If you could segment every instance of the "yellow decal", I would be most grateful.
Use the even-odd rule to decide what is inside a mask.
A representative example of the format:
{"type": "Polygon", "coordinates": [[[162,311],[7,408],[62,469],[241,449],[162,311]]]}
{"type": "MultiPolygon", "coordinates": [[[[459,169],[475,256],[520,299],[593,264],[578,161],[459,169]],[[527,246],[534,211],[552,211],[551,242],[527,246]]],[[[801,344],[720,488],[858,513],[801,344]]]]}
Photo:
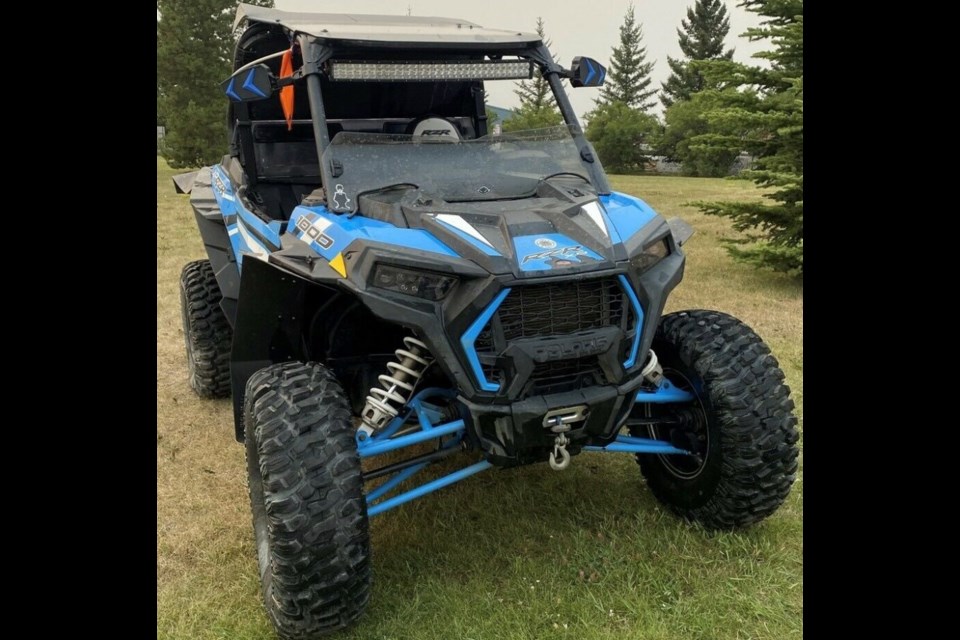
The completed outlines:
{"type": "Polygon", "coordinates": [[[339,273],[342,277],[346,277],[346,270],[344,261],[342,253],[338,253],[329,263],[332,268],[339,273]]]}

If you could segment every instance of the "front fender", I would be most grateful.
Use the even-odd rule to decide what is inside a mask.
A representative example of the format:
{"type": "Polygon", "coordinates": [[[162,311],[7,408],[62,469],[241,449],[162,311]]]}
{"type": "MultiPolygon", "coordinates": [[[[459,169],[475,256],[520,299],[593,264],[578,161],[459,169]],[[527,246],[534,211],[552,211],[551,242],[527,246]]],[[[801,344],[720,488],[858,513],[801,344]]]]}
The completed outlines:
{"type": "Polygon", "coordinates": [[[231,355],[231,380],[236,436],[239,441],[243,441],[243,404],[246,384],[251,375],[260,369],[275,363],[307,359],[302,340],[304,316],[303,311],[306,288],[316,284],[259,259],[246,260],[240,281],[240,289],[231,355]]]}

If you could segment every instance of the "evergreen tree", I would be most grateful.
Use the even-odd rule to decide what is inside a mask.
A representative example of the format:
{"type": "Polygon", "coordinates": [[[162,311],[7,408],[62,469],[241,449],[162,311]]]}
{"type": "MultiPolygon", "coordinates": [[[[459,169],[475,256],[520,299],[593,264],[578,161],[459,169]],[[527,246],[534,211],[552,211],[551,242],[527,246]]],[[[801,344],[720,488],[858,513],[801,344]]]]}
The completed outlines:
{"type": "MultiPolygon", "coordinates": [[[[518,112],[526,108],[537,110],[545,108],[557,109],[557,104],[547,81],[543,76],[539,68],[534,71],[534,78],[531,80],[518,82],[518,87],[514,92],[520,100],[520,108],[518,112]]],[[[552,41],[546,37],[543,19],[538,16],[536,31],[548,49],[552,47],[552,41]]]]}
{"type": "Polygon", "coordinates": [[[769,60],[770,68],[764,68],[725,61],[704,62],[702,68],[708,80],[724,88],[714,90],[718,105],[704,113],[710,132],[692,138],[691,143],[710,149],[745,149],[755,157],[753,167],[739,175],[765,189],[764,200],[745,202],[696,202],[705,213],[731,218],[735,229],[745,232],[745,238],[734,243],[729,249],[738,258],[777,270],[803,274],[803,0],[742,0],[740,5],[764,17],[761,27],[748,30],[745,35],[754,40],[769,39],[774,48],[753,56],[769,60]]]}
{"type": "MultiPolygon", "coordinates": [[[[520,107],[515,111],[515,115],[501,125],[504,131],[515,131],[548,127],[562,124],[563,120],[547,80],[542,75],[538,67],[534,73],[534,79],[517,82],[518,88],[513,92],[519,97],[520,107]]],[[[551,41],[545,37],[544,24],[542,18],[538,17],[536,31],[548,48],[552,46],[551,41]]]]}
{"type": "Polygon", "coordinates": [[[647,160],[644,149],[656,135],[660,128],[657,119],[651,115],[620,102],[599,105],[592,113],[585,134],[593,145],[606,169],[613,173],[634,173],[642,171],[647,160]]]}
{"type": "MultiPolygon", "coordinates": [[[[172,167],[186,167],[210,164],[218,160],[227,149],[227,132],[226,121],[227,99],[219,88],[219,83],[231,74],[234,44],[232,25],[236,10],[236,0],[157,0],[158,21],[157,26],[157,117],[166,127],[163,149],[166,158],[172,167]]],[[[262,6],[273,6],[273,0],[244,0],[262,6]]]]}
{"type": "Polygon", "coordinates": [[[650,76],[653,66],[653,62],[646,62],[646,48],[642,46],[642,25],[635,21],[634,8],[631,3],[626,13],[623,24],[620,28],[620,45],[613,48],[610,64],[605,83],[596,102],[601,105],[619,102],[633,108],[646,111],[656,103],[649,99],[656,94],[656,89],[647,89],[652,81],[650,76]]]}
{"type": "Polygon", "coordinates": [[[729,100],[724,96],[719,96],[717,91],[707,91],[693,93],[689,99],[680,100],[672,104],[664,113],[665,128],[657,143],[657,152],[672,161],[682,162],[684,174],[692,176],[724,177],[730,174],[731,167],[741,151],[739,140],[731,140],[730,146],[717,145],[704,145],[701,136],[711,133],[711,127],[706,115],[721,105],[729,106],[729,100]]]}
{"type": "Polygon", "coordinates": [[[724,51],[724,40],[730,29],[728,16],[723,0],[697,0],[693,8],[687,8],[687,18],[681,21],[681,29],[677,30],[680,48],[686,59],[681,61],[667,56],[667,61],[672,73],[666,82],[662,83],[661,101],[665,107],[670,107],[676,101],[689,99],[690,95],[705,88],[703,74],[689,61],[712,60],[731,60],[734,50],[730,49],[724,51]]]}

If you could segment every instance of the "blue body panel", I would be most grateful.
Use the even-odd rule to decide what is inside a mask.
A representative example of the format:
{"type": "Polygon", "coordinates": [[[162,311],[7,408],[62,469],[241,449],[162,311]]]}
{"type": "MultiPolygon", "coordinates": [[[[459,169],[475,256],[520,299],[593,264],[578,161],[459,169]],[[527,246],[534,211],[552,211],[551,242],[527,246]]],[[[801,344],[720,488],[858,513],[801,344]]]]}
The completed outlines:
{"type": "Polygon", "coordinates": [[[604,207],[607,220],[611,221],[622,241],[625,241],[654,219],[658,215],[648,204],[639,198],[616,192],[606,196],[600,196],[600,200],[604,207]]]}
{"type": "Polygon", "coordinates": [[[285,223],[278,221],[267,223],[245,208],[242,203],[236,196],[227,175],[220,165],[212,167],[211,172],[213,191],[224,220],[238,266],[241,267],[244,254],[251,253],[264,258],[271,250],[253,234],[257,234],[276,246],[280,244],[280,235],[284,232],[285,223]]]}
{"type": "Polygon", "coordinates": [[[307,243],[319,254],[330,261],[354,240],[362,239],[399,247],[431,252],[453,257],[459,257],[457,253],[423,229],[402,229],[388,223],[358,215],[350,217],[332,213],[322,206],[305,207],[300,205],[291,214],[290,229],[298,238],[307,243]],[[301,217],[309,223],[308,227],[312,227],[328,237],[333,242],[328,244],[320,236],[314,237],[303,228],[305,224],[300,222],[301,217]]]}
{"type": "Polygon", "coordinates": [[[520,271],[548,271],[555,268],[561,268],[573,265],[604,261],[603,257],[588,247],[562,234],[554,233],[548,233],[513,237],[513,242],[520,271]]]}

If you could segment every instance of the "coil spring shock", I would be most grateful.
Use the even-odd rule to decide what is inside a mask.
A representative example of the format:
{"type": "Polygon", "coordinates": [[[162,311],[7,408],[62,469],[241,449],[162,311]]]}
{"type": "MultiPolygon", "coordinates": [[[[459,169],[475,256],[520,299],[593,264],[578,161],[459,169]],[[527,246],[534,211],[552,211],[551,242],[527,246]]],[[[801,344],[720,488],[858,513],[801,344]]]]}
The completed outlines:
{"type": "Polygon", "coordinates": [[[398,362],[388,362],[386,366],[389,372],[378,377],[380,387],[372,387],[361,415],[364,425],[359,428],[369,435],[384,426],[399,413],[400,408],[408,402],[425,369],[432,363],[432,358],[426,344],[412,337],[405,337],[403,341],[406,348],[394,351],[398,362]]]}
{"type": "Polygon", "coordinates": [[[663,370],[661,365],[659,364],[657,356],[653,349],[649,349],[649,357],[647,362],[641,371],[641,376],[656,387],[659,387],[663,381],[663,370]]]}

